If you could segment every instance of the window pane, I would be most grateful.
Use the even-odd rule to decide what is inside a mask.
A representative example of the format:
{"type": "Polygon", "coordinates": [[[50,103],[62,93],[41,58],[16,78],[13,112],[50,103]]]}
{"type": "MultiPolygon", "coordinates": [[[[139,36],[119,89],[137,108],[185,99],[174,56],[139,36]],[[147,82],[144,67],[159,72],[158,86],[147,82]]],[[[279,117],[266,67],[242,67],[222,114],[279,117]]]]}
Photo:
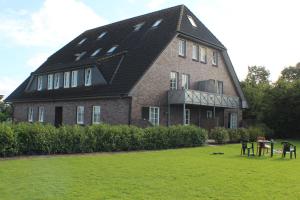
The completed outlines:
{"type": "Polygon", "coordinates": [[[54,89],[53,88],[53,74],[49,74],[48,77],[48,90],[54,89]]]}
{"type": "Polygon", "coordinates": [[[72,84],[71,82],[72,87],[77,87],[78,75],[78,71],[72,71],[72,84]]]}
{"type": "Polygon", "coordinates": [[[185,48],[186,50],[185,43],[186,45],[185,40],[179,40],[179,47],[178,45],[179,51],[179,55],[181,56],[185,56],[185,48]]]}

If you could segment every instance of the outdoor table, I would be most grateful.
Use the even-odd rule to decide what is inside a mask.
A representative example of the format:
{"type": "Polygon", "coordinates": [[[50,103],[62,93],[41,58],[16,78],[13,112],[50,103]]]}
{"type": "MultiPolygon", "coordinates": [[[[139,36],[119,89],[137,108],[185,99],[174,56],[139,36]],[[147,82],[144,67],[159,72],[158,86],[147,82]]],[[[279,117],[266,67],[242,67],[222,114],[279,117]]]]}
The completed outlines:
{"type": "Polygon", "coordinates": [[[270,140],[258,140],[257,142],[259,146],[259,156],[261,156],[261,153],[263,146],[267,145],[265,144],[270,144],[271,148],[270,156],[273,157],[273,152],[274,144],[273,140],[269,141],[270,140]]]}

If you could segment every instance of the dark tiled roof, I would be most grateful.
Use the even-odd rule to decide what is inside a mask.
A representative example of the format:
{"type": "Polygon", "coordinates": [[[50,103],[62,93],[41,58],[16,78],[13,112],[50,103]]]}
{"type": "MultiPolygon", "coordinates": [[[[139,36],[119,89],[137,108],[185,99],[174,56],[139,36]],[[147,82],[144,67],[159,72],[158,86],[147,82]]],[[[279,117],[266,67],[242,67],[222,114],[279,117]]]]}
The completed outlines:
{"type": "Polygon", "coordinates": [[[33,74],[44,74],[57,71],[68,71],[72,69],[89,65],[97,66],[108,84],[89,87],[81,87],[48,91],[24,92],[30,78],[26,79],[5,101],[40,100],[59,99],[83,97],[118,96],[127,95],[133,87],[178,32],[194,37],[204,42],[221,49],[226,49],[211,32],[184,6],[180,5],[159,11],[117,22],[97,28],[86,31],[73,40],[48,58],[33,74]],[[187,15],[192,16],[197,24],[196,30],[188,20],[187,15]],[[79,61],[75,61],[75,54],[86,52],[84,56],[79,61]],[[107,51],[114,45],[119,45],[111,55],[107,55],[107,51]],[[144,23],[140,30],[134,32],[134,26],[141,23],[144,23]],[[155,28],[151,27],[158,19],[162,19],[161,24],[155,28]],[[94,57],[90,56],[93,52],[101,47],[101,51],[94,57]],[[97,39],[99,35],[104,32],[107,32],[102,39],[97,39]],[[81,45],[77,45],[83,38],[87,38],[81,45]]]}

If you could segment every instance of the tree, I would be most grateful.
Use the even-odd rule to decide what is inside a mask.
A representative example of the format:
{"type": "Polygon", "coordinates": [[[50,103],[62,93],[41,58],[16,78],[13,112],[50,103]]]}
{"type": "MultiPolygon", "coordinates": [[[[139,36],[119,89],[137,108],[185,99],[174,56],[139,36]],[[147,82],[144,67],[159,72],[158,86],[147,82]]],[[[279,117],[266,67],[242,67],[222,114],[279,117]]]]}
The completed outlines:
{"type": "Polygon", "coordinates": [[[261,66],[249,66],[248,69],[248,73],[245,82],[249,84],[255,85],[262,84],[269,84],[269,80],[270,72],[265,67],[261,66]]]}
{"type": "Polygon", "coordinates": [[[287,68],[286,68],[281,72],[281,76],[280,79],[282,79],[286,81],[293,82],[291,81],[299,80],[300,78],[300,63],[298,63],[295,67],[291,66],[287,68]]]}
{"type": "Polygon", "coordinates": [[[12,115],[12,109],[11,105],[7,104],[5,104],[0,98],[0,122],[3,122],[8,120],[11,119],[12,115]]]}

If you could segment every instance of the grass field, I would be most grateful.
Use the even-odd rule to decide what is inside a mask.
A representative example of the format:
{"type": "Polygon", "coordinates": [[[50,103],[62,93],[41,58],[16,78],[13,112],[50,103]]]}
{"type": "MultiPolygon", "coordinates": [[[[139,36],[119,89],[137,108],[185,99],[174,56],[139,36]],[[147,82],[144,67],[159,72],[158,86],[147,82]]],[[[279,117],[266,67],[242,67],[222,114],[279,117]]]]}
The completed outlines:
{"type": "MultiPolygon", "coordinates": [[[[0,160],[0,200],[7,200],[51,200],[79,200],[126,199],[130,200],[151,199],[249,199],[270,199],[274,200],[293,199],[300,199],[300,160],[281,159],[279,154],[272,158],[268,156],[260,157],[240,157],[240,144],[219,146],[157,151],[124,153],[104,154],[94,154],[59,156],[45,156],[0,160]],[[212,152],[224,152],[224,155],[211,155],[212,152]]],[[[294,142],[299,146],[300,142],[294,142]]]]}

